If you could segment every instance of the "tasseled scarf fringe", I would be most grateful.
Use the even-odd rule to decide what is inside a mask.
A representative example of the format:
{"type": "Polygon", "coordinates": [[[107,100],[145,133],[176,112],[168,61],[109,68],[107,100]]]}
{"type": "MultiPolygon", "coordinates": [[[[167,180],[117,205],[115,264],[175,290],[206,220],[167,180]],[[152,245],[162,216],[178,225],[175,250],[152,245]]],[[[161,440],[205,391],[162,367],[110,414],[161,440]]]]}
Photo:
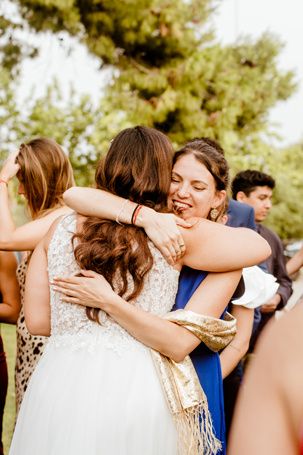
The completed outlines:
{"type": "MultiPolygon", "coordinates": [[[[176,427],[178,439],[178,455],[216,455],[222,447],[221,442],[216,438],[206,396],[201,386],[189,355],[181,362],[177,363],[156,351],[151,350],[152,355],[176,427]]],[[[166,319],[185,327],[197,336],[211,349],[216,351],[225,347],[232,339],[236,332],[236,320],[228,314],[224,320],[200,315],[190,311],[178,310],[165,315],[166,319]]]]}

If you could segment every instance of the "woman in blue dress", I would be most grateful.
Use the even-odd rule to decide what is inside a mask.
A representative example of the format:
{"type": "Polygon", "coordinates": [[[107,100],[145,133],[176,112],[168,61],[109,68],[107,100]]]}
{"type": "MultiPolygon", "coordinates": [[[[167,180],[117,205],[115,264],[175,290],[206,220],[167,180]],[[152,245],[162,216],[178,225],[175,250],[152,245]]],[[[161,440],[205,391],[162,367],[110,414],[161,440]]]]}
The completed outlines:
{"type": "MultiPolygon", "coordinates": [[[[188,144],[175,154],[170,196],[172,200],[174,211],[186,219],[192,216],[200,216],[209,218],[216,222],[224,212],[224,203],[213,209],[213,200],[200,196],[201,192],[214,196],[216,191],[224,195],[228,185],[228,165],[217,143],[209,140],[196,140],[188,144]],[[203,165],[203,175],[201,171],[203,165]]],[[[222,442],[222,454],[225,453],[225,428],[223,384],[219,354],[210,350],[202,342],[190,355],[203,389],[208,399],[208,404],[217,438],[222,442]]],[[[184,266],[180,274],[179,286],[174,309],[183,309],[189,301],[207,275],[207,272],[200,271],[184,266]]]]}
{"type": "MultiPolygon", "coordinates": [[[[206,152],[202,153],[189,144],[176,154],[169,199],[173,211],[186,220],[194,217],[209,218],[215,221],[220,217],[225,202],[228,179],[228,166],[225,159],[212,141],[205,141],[206,152]]],[[[186,225],[171,214],[158,214],[149,208],[142,208],[134,221],[134,204],[99,190],[75,188],[67,194],[65,199],[68,205],[84,214],[114,219],[118,222],[130,222],[143,227],[148,235],[170,262],[177,260],[182,252],[182,239],[176,227],[176,222],[186,225]]],[[[234,286],[229,286],[227,278],[216,276],[207,291],[206,283],[208,278],[207,273],[184,267],[181,273],[175,308],[182,308],[203,303],[203,314],[218,317],[222,315],[234,291],[234,286]],[[220,287],[225,283],[227,288],[225,294],[220,287]],[[219,287],[213,286],[217,282],[219,287]]],[[[222,376],[219,356],[197,342],[190,348],[184,345],[184,352],[180,358],[192,351],[191,356],[194,365],[207,398],[216,435],[222,441],[222,449],[221,453],[225,453],[225,433],[222,376]]],[[[98,277],[91,275],[90,280],[95,280],[96,285],[91,281],[90,289],[85,289],[84,278],[77,278],[78,303],[88,306],[96,306],[102,309],[102,303],[109,300],[113,291],[98,277]]],[[[130,316],[122,317],[117,321],[141,341],[149,344],[139,327],[142,320],[135,315],[131,322],[126,319],[130,316]]],[[[64,291],[68,296],[69,284],[75,296],[76,278],[70,284],[67,278],[64,283],[64,291]]],[[[260,257],[252,259],[251,253],[247,252],[247,261],[244,265],[248,266],[260,261],[260,257]]],[[[227,258],[231,263],[240,252],[231,248],[227,254],[233,253],[233,257],[227,258]]],[[[216,255],[216,248],[223,249],[228,246],[219,241],[214,246],[214,255],[216,255]]],[[[179,340],[174,340],[174,345],[181,345],[182,335],[179,340]]],[[[169,357],[169,353],[160,351],[169,357]]],[[[217,271],[224,271],[224,267],[217,271]]]]}

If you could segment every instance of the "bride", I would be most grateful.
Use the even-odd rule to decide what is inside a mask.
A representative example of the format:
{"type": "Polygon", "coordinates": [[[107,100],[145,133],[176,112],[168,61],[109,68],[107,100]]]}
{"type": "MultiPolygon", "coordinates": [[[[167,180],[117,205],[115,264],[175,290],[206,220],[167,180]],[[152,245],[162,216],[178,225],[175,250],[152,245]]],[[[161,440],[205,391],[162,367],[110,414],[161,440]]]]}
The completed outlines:
{"type": "MultiPolygon", "coordinates": [[[[147,238],[143,230],[134,224],[130,226],[91,217],[84,219],[73,213],[64,217],[55,223],[33,253],[28,270],[25,299],[25,316],[29,331],[36,335],[50,335],[49,343],[32,377],[20,410],[9,455],[174,455],[178,452],[176,428],[149,347],[178,361],[182,360],[179,352],[171,353],[171,347],[180,336],[194,348],[201,342],[193,333],[161,317],[172,309],[177,290],[179,271],[183,265],[215,272],[230,272],[211,275],[204,283],[206,299],[224,298],[228,302],[236,287],[240,276],[238,269],[262,261],[270,253],[266,242],[253,231],[230,228],[199,219],[192,228],[181,228],[186,250],[174,266],[168,264],[160,253],[147,238]],[[102,311],[65,303],[54,287],[48,288],[55,277],[81,273],[81,269],[89,269],[104,275],[116,292],[131,303],[133,311],[139,308],[145,337],[145,344],[140,342],[102,311]]],[[[138,204],[145,204],[163,212],[167,211],[167,198],[170,182],[173,150],[169,140],[161,132],[145,127],[136,127],[124,130],[114,139],[104,161],[99,165],[96,175],[97,187],[127,198],[138,204]]]]}

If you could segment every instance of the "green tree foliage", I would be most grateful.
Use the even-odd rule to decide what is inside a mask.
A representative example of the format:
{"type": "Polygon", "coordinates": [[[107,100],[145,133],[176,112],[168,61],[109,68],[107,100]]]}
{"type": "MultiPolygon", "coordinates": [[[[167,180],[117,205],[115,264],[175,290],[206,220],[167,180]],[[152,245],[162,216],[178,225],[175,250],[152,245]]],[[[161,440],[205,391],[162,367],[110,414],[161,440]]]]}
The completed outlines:
{"type": "Polygon", "coordinates": [[[79,98],[71,88],[68,101],[64,101],[57,83],[55,82],[48,89],[45,95],[37,100],[31,101],[31,96],[25,103],[27,106],[27,112],[20,117],[15,129],[19,142],[28,140],[33,137],[44,136],[51,137],[64,147],[68,154],[73,166],[76,180],[79,185],[89,185],[93,180],[95,163],[101,152],[98,147],[91,144],[91,134],[95,123],[98,119],[99,115],[88,96],[83,96],[79,98]]]}
{"type": "MultiPolygon", "coordinates": [[[[62,145],[68,154],[73,166],[76,180],[79,185],[87,185],[92,183],[93,179],[96,161],[102,151],[98,144],[92,142],[91,137],[94,123],[98,120],[98,113],[87,96],[77,97],[71,89],[69,101],[62,103],[62,96],[56,83],[47,89],[46,95],[32,102],[30,97],[25,103],[27,109],[21,112],[17,110],[14,100],[12,88],[3,87],[0,91],[0,97],[2,93],[7,97],[3,101],[4,108],[2,116],[0,108],[0,135],[2,139],[2,149],[0,158],[4,158],[8,151],[19,146],[21,142],[25,142],[34,137],[43,136],[52,138],[62,145]]],[[[0,82],[4,77],[4,73],[0,77],[0,82]]]]}
{"type": "Polygon", "coordinates": [[[13,88],[11,87],[10,80],[10,76],[8,71],[0,64],[0,137],[1,143],[0,156],[0,160],[2,159],[7,151],[8,145],[10,141],[15,139],[15,135],[14,131],[15,125],[15,120],[18,114],[17,107],[15,101],[13,88]]]}
{"type": "Polygon", "coordinates": [[[303,174],[303,145],[299,144],[277,151],[272,155],[269,161],[269,172],[275,177],[277,186],[274,192],[273,205],[272,211],[268,223],[269,227],[273,228],[283,239],[292,238],[302,238],[303,234],[303,182],[302,176],[303,174]]]}
{"type": "Polygon", "coordinates": [[[30,45],[17,34],[18,30],[22,29],[22,25],[20,22],[10,19],[6,13],[5,15],[4,1],[0,5],[0,55],[1,67],[6,70],[7,70],[10,75],[16,77],[20,68],[20,64],[23,59],[27,57],[34,58],[37,54],[37,47],[30,45]]]}
{"type": "Polygon", "coordinates": [[[214,3],[209,0],[126,0],[122,2],[111,0],[19,0],[21,14],[36,31],[51,30],[55,32],[66,30],[80,39],[94,55],[100,58],[103,64],[111,64],[119,69],[113,84],[109,87],[108,95],[112,109],[125,115],[126,119],[132,123],[142,123],[156,127],[167,133],[175,143],[179,144],[190,138],[203,134],[215,137],[228,146],[231,135],[235,136],[232,143],[236,144],[251,135],[266,129],[269,109],[278,101],[286,99],[293,92],[294,86],[291,73],[278,71],[276,59],[281,47],[273,37],[265,35],[254,43],[246,39],[234,45],[223,47],[215,43],[207,22],[214,3]]]}
{"type": "MultiPolygon", "coordinates": [[[[83,43],[92,54],[100,59],[100,67],[107,65],[113,68],[113,78],[101,100],[98,112],[93,110],[87,99],[64,106],[60,105],[59,98],[48,93],[45,100],[36,102],[25,123],[18,128],[25,135],[52,133],[58,140],[68,146],[78,177],[90,169],[97,155],[105,150],[109,141],[121,128],[138,123],[156,127],[168,134],[177,147],[192,137],[210,136],[219,140],[224,147],[234,172],[247,167],[253,167],[271,171],[277,179],[277,206],[273,214],[277,229],[283,236],[303,234],[303,226],[296,231],[292,226],[298,221],[299,205],[296,211],[285,191],[286,175],[301,201],[303,193],[298,177],[298,165],[293,166],[289,159],[289,152],[267,145],[270,128],[268,119],[269,111],[277,102],[285,100],[293,93],[295,86],[292,73],[278,69],[277,59],[282,46],[276,37],[265,34],[255,41],[245,37],[231,45],[223,46],[217,43],[210,27],[209,17],[217,3],[211,0],[68,0],[10,0],[18,7],[24,24],[37,34],[49,31],[55,34],[65,31],[83,43]],[[290,221],[285,223],[286,214],[290,221]]],[[[291,149],[295,155],[303,152],[300,146],[291,149]]]]}

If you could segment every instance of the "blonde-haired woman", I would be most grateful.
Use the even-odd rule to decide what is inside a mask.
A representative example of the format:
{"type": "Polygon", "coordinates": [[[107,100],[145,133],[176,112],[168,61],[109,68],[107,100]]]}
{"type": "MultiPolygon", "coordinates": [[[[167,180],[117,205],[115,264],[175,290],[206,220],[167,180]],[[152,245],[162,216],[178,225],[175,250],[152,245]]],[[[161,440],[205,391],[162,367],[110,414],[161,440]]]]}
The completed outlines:
{"type": "Polygon", "coordinates": [[[24,319],[23,304],[26,272],[30,254],[47,232],[50,226],[56,218],[71,211],[64,204],[62,196],[64,192],[74,184],[73,171],[68,158],[60,146],[54,140],[46,138],[36,138],[21,146],[17,152],[11,153],[0,172],[0,213],[1,217],[0,232],[0,250],[25,251],[17,272],[20,287],[21,299],[21,309],[17,324],[17,347],[16,372],[16,402],[18,410],[31,375],[42,353],[46,338],[42,337],[31,336],[27,330],[24,319]],[[9,204],[8,183],[15,175],[19,181],[18,193],[24,195],[26,199],[31,221],[17,228],[12,217],[9,204]]]}

